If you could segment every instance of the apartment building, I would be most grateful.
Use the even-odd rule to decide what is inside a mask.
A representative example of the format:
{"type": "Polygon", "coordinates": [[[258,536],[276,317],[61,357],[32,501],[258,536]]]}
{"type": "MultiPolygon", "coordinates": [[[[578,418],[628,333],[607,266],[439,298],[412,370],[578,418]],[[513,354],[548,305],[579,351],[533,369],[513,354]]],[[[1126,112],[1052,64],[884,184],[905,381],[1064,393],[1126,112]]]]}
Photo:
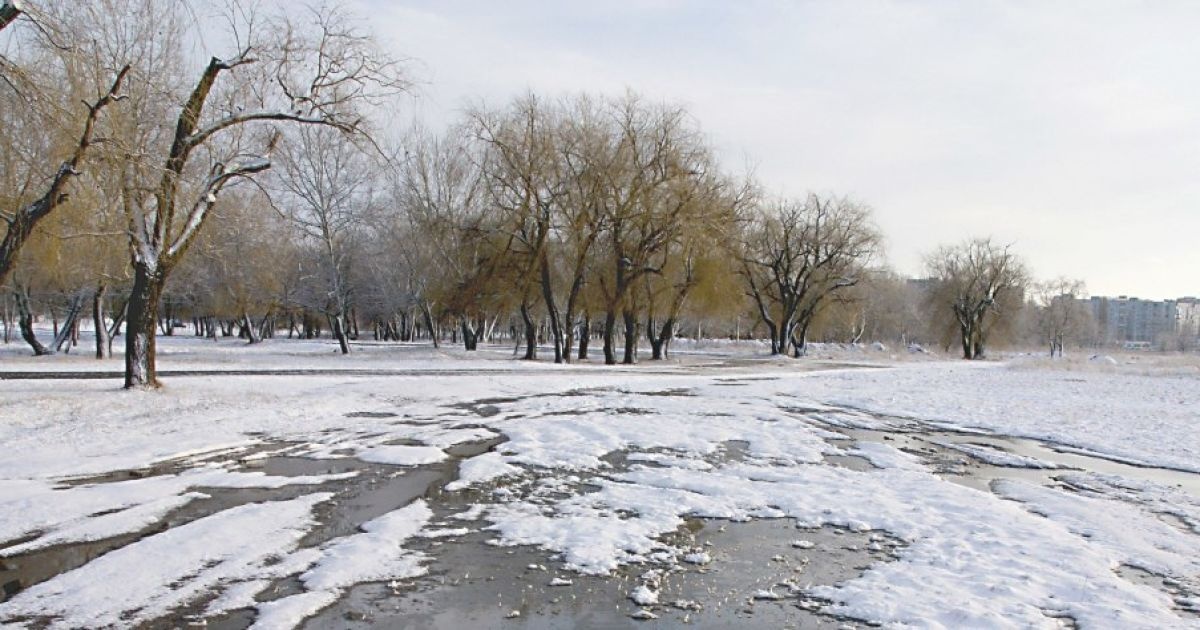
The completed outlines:
{"type": "Polygon", "coordinates": [[[1112,343],[1140,343],[1153,344],[1168,335],[1174,335],[1178,322],[1178,306],[1176,300],[1154,301],[1125,296],[1112,297],[1092,297],[1087,301],[1096,322],[1102,341],[1112,343]]]}

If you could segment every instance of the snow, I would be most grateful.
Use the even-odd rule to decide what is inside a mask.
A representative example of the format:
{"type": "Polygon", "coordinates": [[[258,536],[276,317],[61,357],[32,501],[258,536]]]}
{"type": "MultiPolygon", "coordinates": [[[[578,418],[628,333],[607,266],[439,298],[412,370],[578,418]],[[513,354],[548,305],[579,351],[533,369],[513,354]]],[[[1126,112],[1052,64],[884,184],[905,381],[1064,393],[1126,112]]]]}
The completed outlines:
{"type": "Polygon", "coordinates": [[[355,457],[363,461],[401,466],[412,466],[436,463],[446,459],[446,455],[440,448],[431,446],[380,445],[370,447],[356,452],[355,457]]]}
{"type": "Polygon", "coordinates": [[[629,595],[629,599],[640,606],[649,606],[657,604],[659,600],[658,593],[645,584],[641,584],[634,589],[629,595]]]}
{"type": "Polygon", "coordinates": [[[303,620],[335,602],[338,597],[337,591],[317,591],[302,593],[267,602],[256,604],[258,615],[250,630],[288,630],[298,627],[303,620]]]}
{"type": "Polygon", "coordinates": [[[417,534],[432,516],[432,512],[423,500],[418,500],[407,506],[389,513],[363,524],[361,533],[337,539],[322,548],[322,556],[312,568],[300,575],[301,580],[309,591],[335,590],[363,582],[415,577],[426,572],[421,563],[425,559],[423,555],[406,550],[402,546],[407,540],[417,534]]]}
{"type": "Polygon", "coordinates": [[[312,523],[311,508],[333,496],[328,493],[316,493],[289,500],[239,506],[150,536],[104,555],[80,567],[21,592],[0,607],[0,622],[21,616],[54,616],[51,627],[127,626],[152,619],[220,587],[223,581],[251,579],[268,570],[273,558],[291,552],[312,523]]]}
{"type": "MultiPolygon", "coordinates": [[[[37,537],[0,550],[0,555],[143,530],[174,510],[220,488],[277,488],[354,480],[334,475],[283,477],[239,470],[260,448],[331,461],[350,457],[387,465],[418,466],[444,462],[455,444],[503,437],[495,450],[463,460],[450,490],[495,484],[454,518],[478,520],[499,546],[531,545],[554,555],[554,569],[605,576],[633,564],[662,569],[699,561],[720,570],[724,555],[684,546],[672,536],[690,518],[786,518],[803,527],[836,526],[888,535],[903,544],[855,578],[798,592],[806,606],[886,625],[932,627],[1040,627],[1058,623],[1046,615],[1070,616],[1083,627],[1189,627],[1173,600],[1195,601],[1200,564],[1200,500],[1186,488],[1084,472],[1055,471],[1054,486],[1002,479],[983,492],[942,477],[919,454],[833,432],[846,427],[917,430],[934,426],[1049,439],[1065,449],[1187,470],[1200,467],[1200,376],[1106,364],[1064,368],[1032,364],[910,362],[885,368],[801,371],[789,360],[705,372],[680,364],[626,368],[535,365],[414,349],[402,361],[370,348],[337,364],[385,375],[180,377],[159,392],[123,392],[106,380],[7,381],[0,397],[0,440],[8,450],[0,465],[0,541],[37,537]],[[125,481],[80,483],[78,478],[169,462],[185,470],[125,481]],[[1188,587],[1178,595],[1118,575],[1119,566],[1140,567],[1188,587]],[[864,457],[874,468],[860,471],[828,464],[826,456],[864,457]],[[495,409],[478,414],[462,403],[485,400],[495,409]]],[[[54,617],[56,626],[135,625],[207,596],[209,613],[255,607],[259,627],[291,627],[335,601],[354,583],[419,578],[434,559],[404,547],[413,537],[458,536],[462,530],[425,529],[433,512],[422,500],[368,522],[357,532],[308,549],[298,544],[314,526],[312,508],[332,497],[319,491],[295,499],[241,505],[141,538],[0,603],[0,623],[28,615],[54,617]],[[255,600],[275,579],[297,575],[306,590],[269,603],[255,600]]],[[[328,344],[209,345],[178,339],[164,341],[163,367],[325,366],[338,359],[328,344]]],[[[1031,467],[1039,461],[977,444],[943,444],[992,464],[1031,467]]],[[[75,357],[45,363],[19,359],[3,369],[92,369],[75,357]]]]}
{"type": "Polygon", "coordinates": [[[192,490],[198,488],[276,488],[288,485],[314,485],[353,477],[355,473],[291,477],[269,476],[259,472],[236,472],[217,467],[205,467],[172,474],[116,482],[92,484],[60,488],[49,482],[29,480],[1,480],[0,488],[0,541],[12,540],[34,532],[43,532],[36,539],[1,549],[0,557],[11,556],[60,543],[98,540],[139,530],[159,521],[168,513],[206,495],[192,490]]]}
{"type": "Polygon", "coordinates": [[[1055,469],[1062,468],[1060,465],[1043,461],[1034,457],[1011,453],[991,446],[978,444],[958,443],[947,441],[940,441],[935,439],[930,441],[940,446],[963,453],[986,464],[1003,467],[1041,469],[1055,469]]]}
{"type": "Polygon", "coordinates": [[[991,430],[1008,435],[1045,439],[1147,464],[1200,472],[1200,442],[1195,435],[1200,423],[1200,373],[1143,373],[1040,369],[1036,366],[959,362],[951,363],[922,363],[882,369],[832,371],[808,374],[791,394],[800,400],[842,408],[917,419],[946,426],[991,430]]]}
{"type": "Polygon", "coordinates": [[[505,462],[503,455],[497,452],[488,452],[463,461],[460,465],[459,478],[446,486],[447,491],[458,491],[474,485],[496,480],[503,477],[523,474],[523,469],[505,462]]]}

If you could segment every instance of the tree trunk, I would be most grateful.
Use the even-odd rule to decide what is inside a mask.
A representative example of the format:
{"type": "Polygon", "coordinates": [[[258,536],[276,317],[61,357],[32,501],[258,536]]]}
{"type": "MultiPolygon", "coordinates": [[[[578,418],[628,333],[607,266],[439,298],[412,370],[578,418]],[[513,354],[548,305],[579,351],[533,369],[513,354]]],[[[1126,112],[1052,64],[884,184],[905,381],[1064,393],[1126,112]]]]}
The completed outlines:
{"type": "Polygon", "coordinates": [[[603,347],[606,365],[615,365],[617,362],[615,350],[615,331],[616,315],[615,311],[610,308],[606,312],[603,335],[603,347]]]}
{"type": "Polygon", "coordinates": [[[78,322],[78,317],[82,307],[84,296],[82,293],[76,293],[72,298],[62,325],[51,344],[51,351],[56,352],[63,351],[63,346],[67,345],[67,352],[69,352],[71,340],[76,333],[76,326],[78,322]]]}
{"type": "Polygon", "coordinates": [[[543,298],[547,309],[554,346],[554,363],[564,363],[564,352],[570,352],[567,348],[568,344],[564,340],[564,328],[553,293],[553,287],[548,258],[543,252],[540,262],[540,279],[543,298]]]}
{"type": "Polygon", "coordinates": [[[112,357],[112,347],[115,336],[120,333],[121,327],[125,319],[128,307],[128,301],[124,302],[120,308],[114,311],[112,326],[108,330],[107,334],[106,353],[108,357],[112,357]]]}
{"type": "Polygon", "coordinates": [[[523,360],[536,360],[537,356],[537,348],[536,325],[530,314],[527,303],[523,302],[520,308],[520,313],[524,324],[526,349],[523,360]]]}
{"type": "Polygon", "coordinates": [[[430,305],[426,302],[423,301],[421,305],[422,314],[434,348],[440,348],[440,341],[437,335],[430,305]]]}
{"type": "Polygon", "coordinates": [[[125,388],[155,388],[160,386],[156,370],[156,328],[158,317],[158,307],[166,276],[161,268],[152,268],[145,263],[137,262],[134,266],[134,280],[127,306],[126,319],[125,388]]]}
{"type": "Polygon", "coordinates": [[[14,292],[18,313],[18,326],[22,337],[30,346],[36,356],[45,356],[54,352],[46,347],[37,339],[33,326],[33,316],[29,304],[26,289],[19,287],[14,292]]]}
{"type": "Polygon", "coordinates": [[[242,324],[245,335],[249,345],[255,344],[261,342],[261,335],[256,333],[255,328],[251,319],[247,313],[243,312],[242,317],[242,324]]]}
{"type": "Polygon", "coordinates": [[[344,329],[344,322],[343,318],[339,313],[330,318],[333,335],[338,342],[340,351],[344,355],[349,354],[350,350],[346,333],[344,329]]]}
{"type": "Polygon", "coordinates": [[[111,356],[108,352],[110,345],[107,326],[104,320],[103,306],[105,297],[107,290],[107,286],[103,283],[99,283],[93,297],[92,311],[93,323],[95,331],[95,355],[97,359],[105,359],[111,356]]]}
{"type": "Polygon", "coordinates": [[[579,330],[579,346],[577,358],[580,360],[586,360],[588,357],[589,344],[591,332],[591,327],[590,314],[585,312],[579,330]]]}
{"type": "Polygon", "coordinates": [[[669,351],[669,345],[674,333],[675,320],[672,318],[667,318],[657,332],[653,330],[655,324],[651,322],[647,322],[647,335],[652,347],[652,360],[663,360],[667,358],[669,351]]]}
{"type": "Polygon", "coordinates": [[[963,358],[969,360],[973,358],[972,353],[972,341],[973,333],[970,326],[966,324],[960,324],[960,339],[963,352],[963,358]]]}
{"type": "Polygon", "coordinates": [[[476,351],[478,342],[478,330],[475,323],[465,316],[460,319],[460,327],[465,351],[476,351]]]}
{"type": "Polygon", "coordinates": [[[625,336],[623,364],[635,364],[637,360],[638,324],[636,315],[632,309],[625,309],[622,314],[623,318],[625,336]]]}

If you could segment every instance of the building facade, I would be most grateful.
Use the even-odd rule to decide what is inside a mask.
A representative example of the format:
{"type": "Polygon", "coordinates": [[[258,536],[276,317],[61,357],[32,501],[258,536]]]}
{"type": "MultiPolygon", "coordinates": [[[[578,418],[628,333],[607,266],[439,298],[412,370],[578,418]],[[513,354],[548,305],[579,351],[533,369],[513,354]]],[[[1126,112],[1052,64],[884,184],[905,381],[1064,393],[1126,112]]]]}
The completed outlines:
{"type": "Polygon", "coordinates": [[[1112,297],[1091,297],[1088,303],[1098,327],[1102,342],[1111,343],[1125,343],[1156,344],[1175,334],[1178,326],[1178,306],[1175,300],[1154,301],[1125,296],[1112,297]]]}
{"type": "Polygon", "coordinates": [[[1200,341],[1200,298],[1194,297],[1185,297],[1177,300],[1177,327],[1179,335],[1194,345],[1200,341]]]}

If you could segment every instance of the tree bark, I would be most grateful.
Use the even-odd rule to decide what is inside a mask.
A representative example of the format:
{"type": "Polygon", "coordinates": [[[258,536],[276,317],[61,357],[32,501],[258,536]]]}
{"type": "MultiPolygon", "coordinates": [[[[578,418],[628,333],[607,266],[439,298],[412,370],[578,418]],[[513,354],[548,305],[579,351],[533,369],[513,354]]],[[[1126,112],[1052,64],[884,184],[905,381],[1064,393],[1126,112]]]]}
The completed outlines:
{"type": "Polygon", "coordinates": [[[623,318],[625,336],[623,364],[635,364],[637,360],[638,324],[636,314],[632,309],[625,309],[622,314],[623,318]]]}
{"type": "Polygon", "coordinates": [[[605,365],[614,365],[617,363],[615,347],[615,333],[616,315],[615,311],[610,308],[606,312],[603,335],[603,346],[605,361],[605,365]]]}
{"type": "Polygon", "coordinates": [[[92,311],[93,322],[95,333],[95,355],[97,359],[104,359],[110,357],[109,350],[110,346],[110,342],[108,338],[108,331],[104,316],[103,307],[105,298],[107,291],[107,286],[103,283],[99,283],[93,296],[92,311]]]}
{"type": "Polygon", "coordinates": [[[251,319],[247,313],[243,312],[242,317],[244,331],[249,345],[258,344],[261,340],[261,334],[257,333],[251,319]]]}
{"type": "Polygon", "coordinates": [[[134,280],[126,310],[125,388],[160,388],[156,368],[156,330],[159,303],[166,277],[161,267],[152,267],[141,261],[134,263],[134,280]]]}
{"type": "Polygon", "coordinates": [[[476,324],[466,317],[460,318],[460,325],[465,351],[476,351],[478,342],[478,329],[476,324]]]}
{"type": "Polygon", "coordinates": [[[526,350],[523,360],[536,360],[537,356],[537,342],[536,325],[531,316],[527,303],[523,302],[520,308],[520,313],[524,323],[526,350]]]}
{"type": "Polygon", "coordinates": [[[674,333],[675,322],[674,318],[667,318],[659,329],[655,331],[656,323],[652,321],[647,321],[647,336],[652,348],[652,360],[663,360],[668,357],[669,349],[669,345],[674,333]]]}
{"type": "Polygon", "coordinates": [[[553,286],[549,266],[548,256],[543,252],[540,262],[540,280],[544,302],[546,304],[554,346],[554,363],[564,363],[564,353],[569,352],[568,345],[564,339],[564,329],[553,293],[553,286]]]}
{"type": "Polygon", "coordinates": [[[330,318],[333,335],[338,342],[340,351],[344,355],[348,354],[350,350],[346,333],[344,329],[344,320],[340,314],[336,314],[330,318]]]}
{"type": "Polygon", "coordinates": [[[421,305],[421,311],[433,345],[435,349],[440,348],[440,342],[434,325],[434,321],[430,305],[426,302],[423,301],[421,305]]]}
{"type": "Polygon", "coordinates": [[[591,325],[590,314],[585,312],[583,318],[583,320],[579,328],[579,346],[577,358],[580,360],[586,360],[588,357],[589,344],[591,332],[591,325]]]}
{"type": "Polygon", "coordinates": [[[36,356],[45,356],[54,352],[46,347],[37,339],[33,326],[33,316],[29,305],[28,296],[24,288],[17,288],[14,292],[18,313],[18,326],[22,337],[30,346],[36,356]]]}

